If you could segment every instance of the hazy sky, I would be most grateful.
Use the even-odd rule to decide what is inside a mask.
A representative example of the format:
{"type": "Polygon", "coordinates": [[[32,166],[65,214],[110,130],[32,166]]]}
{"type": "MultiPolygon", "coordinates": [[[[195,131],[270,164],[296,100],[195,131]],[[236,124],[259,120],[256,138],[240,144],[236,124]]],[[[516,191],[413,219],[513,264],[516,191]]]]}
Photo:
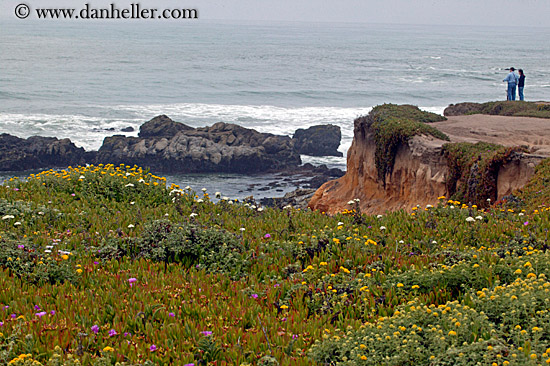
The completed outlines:
{"type": "Polygon", "coordinates": [[[356,22],[379,23],[420,24],[492,25],[505,26],[509,25],[550,27],[550,0],[379,0],[155,0],[38,0],[0,0],[0,17],[17,19],[13,15],[16,4],[25,3],[32,8],[43,7],[81,7],[88,2],[95,6],[102,6],[112,3],[121,8],[131,3],[140,3],[141,7],[162,8],[195,8],[199,10],[200,19],[249,20],[270,20],[356,22]]]}

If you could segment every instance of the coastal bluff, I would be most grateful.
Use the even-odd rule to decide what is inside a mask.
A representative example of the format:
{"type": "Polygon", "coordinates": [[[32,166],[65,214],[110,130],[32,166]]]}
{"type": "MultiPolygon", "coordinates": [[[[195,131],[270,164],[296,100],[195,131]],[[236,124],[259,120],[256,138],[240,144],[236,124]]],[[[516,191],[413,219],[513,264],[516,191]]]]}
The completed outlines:
{"type": "MultiPolygon", "coordinates": [[[[309,203],[310,208],[333,214],[353,207],[347,203],[357,198],[362,212],[374,214],[437,203],[439,196],[450,197],[458,192],[463,194],[464,203],[480,204],[481,199],[499,200],[524,186],[534,174],[536,165],[550,155],[550,119],[529,117],[503,112],[515,107],[504,102],[493,115],[483,114],[471,114],[477,107],[472,103],[450,106],[448,117],[434,118],[420,113],[416,107],[387,105],[376,108],[367,116],[357,118],[354,122],[354,139],[347,155],[347,172],[343,177],[327,182],[316,191],[309,203]],[[457,162],[468,160],[456,152],[471,151],[470,164],[457,174],[457,162]],[[491,156],[486,164],[481,157],[491,156]],[[430,129],[419,131],[423,125],[430,129]]],[[[533,106],[536,113],[541,110],[540,103],[533,106]]]]}

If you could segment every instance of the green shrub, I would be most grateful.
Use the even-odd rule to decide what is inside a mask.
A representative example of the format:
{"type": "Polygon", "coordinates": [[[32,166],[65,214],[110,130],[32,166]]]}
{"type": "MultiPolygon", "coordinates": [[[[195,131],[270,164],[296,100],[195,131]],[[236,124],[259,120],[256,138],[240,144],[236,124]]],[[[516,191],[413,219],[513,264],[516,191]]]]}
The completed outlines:
{"type": "Polygon", "coordinates": [[[46,253],[44,248],[37,246],[27,239],[23,240],[19,240],[11,237],[0,238],[0,268],[7,270],[10,275],[17,277],[25,282],[40,285],[47,283],[53,284],[62,283],[66,281],[76,284],[79,276],[77,267],[74,262],[74,256],[70,255],[64,255],[56,252],[46,253]]]}
{"type": "Polygon", "coordinates": [[[237,276],[245,274],[249,265],[244,248],[235,235],[223,230],[186,223],[174,223],[169,220],[156,220],[146,224],[140,237],[132,238],[121,238],[113,237],[107,238],[99,249],[98,256],[107,259],[120,259],[125,256],[135,259],[140,258],[150,259],[157,262],[172,263],[180,263],[188,267],[195,266],[211,272],[227,273],[237,276]]]}

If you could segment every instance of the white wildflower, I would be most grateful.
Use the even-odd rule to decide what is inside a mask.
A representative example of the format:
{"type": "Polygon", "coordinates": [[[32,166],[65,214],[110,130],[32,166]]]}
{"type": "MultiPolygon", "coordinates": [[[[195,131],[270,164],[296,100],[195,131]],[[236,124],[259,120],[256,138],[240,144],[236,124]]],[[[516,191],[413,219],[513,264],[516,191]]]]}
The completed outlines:
{"type": "Polygon", "coordinates": [[[145,181],[142,177],[141,180],[140,178],[138,182],[141,183],[145,183],[145,181]]]}
{"type": "Polygon", "coordinates": [[[132,201],[131,200],[130,205],[134,205],[135,203],[135,201],[132,201]]]}
{"type": "Polygon", "coordinates": [[[427,207],[425,208],[433,208],[433,205],[429,204],[425,206],[427,207]]]}
{"type": "Polygon", "coordinates": [[[192,218],[196,216],[198,216],[198,214],[196,213],[191,213],[189,216],[192,218]]]}
{"type": "Polygon", "coordinates": [[[380,229],[381,231],[386,230],[386,227],[385,226],[381,226],[380,229]]]}
{"type": "Polygon", "coordinates": [[[405,241],[401,240],[400,239],[399,244],[404,244],[404,242],[405,241]]]}
{"type": "Polygon", "coordinates": [[[14,216],[12,215],[6,215],[2,217],[2,220],[14,219],[14,216]]]}
{"type": "Polygon", "coordinates": [[[350,205],[354,205],[355,203],[355,201],[354,200],[350,200],[350,202],[349,200],[347,204],[350,205]]]}
{"type": "Polygon", "coordinates": [[[292,209],[292,205],[287,205],[282,208],[284,209],[292,209]]]}
{"type": "Polygon", "coordinates": [[[521,212],[517,215],[520,216],[524,216],[524,213],[521,212]]]}
{"type": "Polygon", "coordinates": [[[201,192],[205,192],[208,190],[205,188],[200,189],[203,191],[201,192]]]}
{"type": "Polygon", "coordinates": [[[166,212],[164,216],[167,217],[170,215],[167,213],[166,212]]]}
{"type": "Polygon", "coordinates": [[[129,223],[128,228],[131,228],[129,229],[136,227],[132,224],[130,224],[129,223]]]}
{"type": "Polygon", "coordinates": [[[377,218],[379,219],[383,217],[384,216],[380,214],[376,216],[378,217],[377,218]]]}
{"type": "Polygon", "coordinates": [[[221,199],[221,192],[215,192],[215,197],[219,199],[220,197],[221,199]]]}
{"type": "Polygon", "coordinates": [[[230,200],[229,197],[225,196],[221,198],[223,199],[221,200],[228,201],[230,200]]]}
{"type": "Polygon", "coordinates": [[[85,177],[86,176],[82,175],[78,178],[81,179],[85,179],[85,177]]]}
{"type": "Polygon", "coordinates": [[[432,243],[433,244],[437,244],[437,241],[433,240],[432,243]]]}
{"type": "Polygon", "coordinates": [[[342,222],[338,222],[337,226],[340,226],[345,224],[342,222]]]}
{"type": "Polygon", "coordinates": [[[258,207],[254,205],[253,205],[249,207],[254,210],[258,207]]]}
{"type": "Polygon", "coordinates": [[[468,222],[472,222],[476,220],[472,217],[470,216],[466,218],[467,223],[468,222]]]}
{"type": "Polygon", "coordinates": [[[44,212],[41,211],[37,213],[40,215],[44,215],[44,212]]]}
{"type": "Polygon", "coordinates": [[[190,186],[186,186],[185,189],[186,190],[190,191],[191,189],[191,187],[190,186]]]}
{"type": "Polygon", "coordinates": [[[358,203],[360,202],[360,199],[359,198],[355,198],[354,201],[358,203]]]}
{"type": "Polygon", "coordinates": [[[241,229],[240,227],[240,231],[243,232],[246,230],[243,226],[241,229]]]}
{"type": "Polygon", "coordinates": [[[18,221],[13,224],[14,226],[18,226],[22,225],[21,222],[18,221]]]}
{"type": "Polygon", "coordinates": [[[483,217],[479,215],[474,218],[477,220],[483,220],[483,217]]]}
{"type": "Polygon", "coordinates": [[[456,206],[452,205],[451,204],[450,209],[454,209],[455,207],[456,206]]]}
{"type": "Polygon", "coordinates": [[[264,210],[264,207],[258,207],[257,211],[261,212],[262,211],[264,210]]]}
{"type": "Polygon", "coordinates": [[[124,186],[126,187],[134,187],[134,184],[130,183],[129,183],[124,186]]]}
{"type": "Polygon", "coordinates": [[[47,253],[51,253],[51,250],[47,249],[43,252],[47,253]]]}
{"type": "Polygon", "coordinates": [[[204,199],[198,199],[194,202],[201,203],[205,202],[202,200],[204,199]]]}
{"type": "Polygon", "coordinates": [[[233,201],[229,200],[228,203],[229,204],[233,204],[233,201]]]}

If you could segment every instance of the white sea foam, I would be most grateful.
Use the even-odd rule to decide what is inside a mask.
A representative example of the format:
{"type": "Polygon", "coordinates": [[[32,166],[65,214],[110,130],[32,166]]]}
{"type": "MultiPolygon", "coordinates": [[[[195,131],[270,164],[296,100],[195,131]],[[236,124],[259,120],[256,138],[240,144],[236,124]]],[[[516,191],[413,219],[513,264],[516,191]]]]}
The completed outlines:
{"type": "MultiPolygon", "coordinates": [[[[137,136],[140,125],[157,115],[165,114],[174,120],[196,127],[208,126],[220,121],[237,124],[266,133],[292,136],[297,129],[320,124],[334,124],[341,128],[342,138],[339,150],[343,153],[344,157],[303,157],[304,162],[316,164],[326,164],[330,166],[345,167],[345,157],[353,138],[353,122],[355,118],[369,113],[373,107],[344,108],[340,107],[302,107],[288,108],[266,105],[235,105],[182,103],[178,104],[120,105],[110,107],[98,106],[99,114],[106,114],[110,116],[123,115],[127,117],[123,118],[60,114],[20,114],[0,113],[0,131],[24,138],[35,135],[71,139],[76,145],[89,151],[99,149],[105,137],[120,134],[128,136],[137,136]],[[120,132],[124,127],[134,127],[134,132],[120,132]]],[[[421,109],[432,112],[442,114],[445,107],[437,106],[421,107],[421,109]]]]}

